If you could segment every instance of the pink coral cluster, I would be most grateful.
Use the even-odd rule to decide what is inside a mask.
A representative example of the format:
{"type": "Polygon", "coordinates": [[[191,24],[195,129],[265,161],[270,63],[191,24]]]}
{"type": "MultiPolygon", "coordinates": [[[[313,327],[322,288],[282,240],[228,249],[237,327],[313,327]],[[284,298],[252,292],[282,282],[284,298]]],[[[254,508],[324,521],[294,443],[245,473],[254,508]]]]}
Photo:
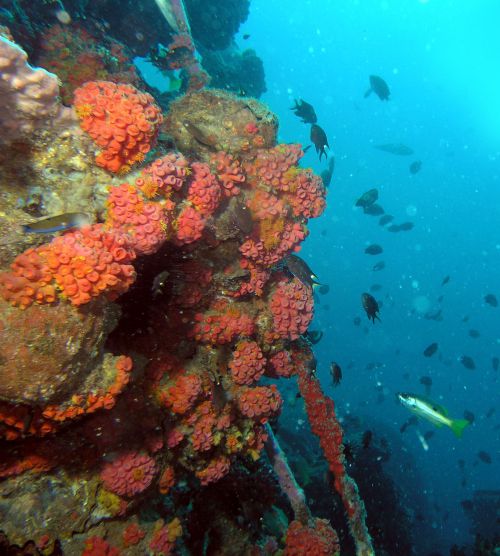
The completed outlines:
{"type": "Polygon", "coordinates": [[[184,414],[193,406],[201,392],[202,388],[201,380],[197,375],[191,374],[183,374],[174,379],[174,384],[161,393],[161,399],[171,411],[177,414],[184,414]]]}
{"type": "Polygon", "coordinates": [[[3,297],[14,305],[25,308],[34,303],[50,303],[56,300],[55,285],[63,297],[67,298],[75,305],[81,305],[103,294],[109,299],[113,300],[126,291],[135,280],[135,272],[131,263],[135,256],[126,236],[118,231],[111,230],[105,231],[103,225],[98,224],[73,232],[67,233],[54,239],[51,243],[27,251],[16,258],[11,266],[11,272],[0,274],[0,291],[3,297]]]}
{"type": "Polygon", "coordinates": [[[256,190],[253,194],[248,204],[248,206],[252,213],[253,218],[259,220],[264,220],[268,218],[284,217],[288,213],[282,200],[267,191],[261,190],[256,190]]]}
{"type": "Polygon", "coordinates": [[[266,361],[260,348],[255,341],[243,341],[238,342],[233,353],[232,358],[229,364],[229,368],[234,382],[239,385],[249,385],[259,380],[264,373],[266,361]]]}
{"type": "Polygon", "coordinates": [[[195,316],[195,323],[191,330],[190,335],[199,341],[216,344],[225,344],[231,342],[235,336],[250,336],[254,333],[255,327],[254,322],[251,316],[245,313],[235,304],[231,304],[225,300],[215,304],[205,313],[197,313],[195,316]]]}
{"type": "Polygon", "coordinates": [[[207,466],[203,469],[196,472],[196,476],[199,478],[202,485],[206,485],[210,483],[218,481],[228,473],[230,468],[230,459],[223,455],[218,457],[211,460],[207,466]]]}
{"type": "Polygon", "coordinates": [[[159,126],[163,120],[161,111],[150,94],[141,92],[131,85],[120,84],[104,81],[89,81],[75,91],[74,105],[81,122],[81,126],[90,136],[102,150],[96,158],[96,163],[110,172],[115,173],[127,173],[133,164],[143,161],[146,155],[151,149],[157,137],[159,126]]]}
{"type": "Polygon", "coordinates": [[[276,353],[271,357],[269,359],[268,364],[270,368],[273,373],[280,377],[286,378],[290,378],[295,372],[295,367],[293,363],[291,353],[287,350],[281,350],[276,353]]]}
{"type": "Polygon", "coordinates": [[[118,83],[130,83],[135,85],[140,81],[131,57],[122,44],[114,42],[110,44],[103,43],[102,37],[98,40],[82,28],[74,24],[70,26],[56,24],[43,31],[38,64],[43,67],[56,73],[61,83],[61,96],[64,103],[68,105],[72,102],[74,90],[83,84],[98,78],[118,83]]]}
{"type": "Polygon", "coordinates": [[[297,520],[292,521],[287,529],[286,538],[286,546],[284,552],[284,556],[335,556],[340,553],[340,548],[338,542],[338,536],[327,520],[319,519],[315,519],[310,523],[304,524],[297,520]]]}
{"type": "Polygon", "coordinates": [[[137,187],[124,183],[116,187],[111,187],[107,202],[107,225],[128,235],[132,247],[138,255],[154,254],[167,239],[166,231],[168,226],[168,219],[167,215],[159,203],[145,202],[140,196],[137,187]]]}
{"type": "Polygon", "coordinates": [[[149,544],[149,548],[154,556],[168,556],[174,548],[177,537],[178,539],[182,534],[182,529],[180,521],[178,518],[174,518],[170,523],[166,524],[161,520],[155,524],[155,529],[149,544]]]}
{"type": "Polygon", "coordinates": [[[193,163],[192,166],[193,173],[188,192],[187,200],[196,208],[199,213],[205,217],[210,216],[215,212],[219,204],[221,193],[220,187],[214,175],[212,174],[208,165],[203,163],[193,163]]]}
{"type": "MultiPolygon", "coordinates": [[[[147,198],[153,198],[160,194],[169,199],[173,191],[179,191],[183,186],[190,171],[186,158],[179,153],[171,152],[155,160],[149,165],[142,170],[140,177],[136,179],[136,184],[147,198]]],[[[171,204],[167,204],[167,208],[173,208],[171,204]]]]}
{"type": "Polygon", "coordinates": [[[256,239],[252,238],[247,239],[239,248],[243,256],[252,260],[263,267],[269,267],[278,262],[285,256],[292,251],[294,251],[307,235],[305,227],[300,222],[292,222],[286,221],[277,239],[277,244],[273,249],[266,248],[265,239],[260,238],[256,239]]]}
{"type": "Polygon", "coordinates": [[[174,240],[178,245],[183,245],[193,243],[201,238],[205,225],[205,220],[200,212],[191,206],[185,206],[181,211],[175,223],[176,232],[174,240]]]}
{"type": "Polygon", "coordinates": [[[101,479],[106,489],[120,496],[132,497],[146,490],[151,484],[157,472],[157,468],[155,460],[147,454],[136,452],[129,452],[119,456],[111,462],[104,465],[101,474],[101,479]]]}
{"type": "Polygon", "coordinates": [[[127,526],[123,532],[123,543],[125,548],[136,545],[144,538],[146,534],[144,530],[139,527],[134,521],[127,526]]]}
{"type": "Polygon", "coordinates": [[[312,319],[314,304],[312,294],[312,289],[300,282],[296,277],[289,281],[283,280],[279,282],[270,299],[270,308],[273,316],[274,330],[279,337],[285,339],[295,340],[305,333],[312,319]]]}
{"type": "Polygon", "coordinates": [[[271,273],[268,269],[263,266],[258,265],[246,258],[242,258],[240,261],[240,267],[243,269],[247,269],[250,273],[250,278],[247,282],[243,282],[237,291],[230,294],[234,297],[239,297],[251,294],[254,294],[259,297],[263,295],[264,291],[264,287],[270,277],[271,273]]]}
{"type": "Polygon", "coordinates": [[[256,174],[264,183],[276,189],[283,189],[283,182],[286,181],[286,173],[290,168],[295,167],[300,159],[304,154],[299,144],[281,144],[271,149],[260,149],[253,163],[246,165],[247,172],[256,174]]]}
{"type": "Polygon", "coordinates": [[[270,418],[278,414],[281,408],[282,400],[275,384],[270,386],[259,386],[252,388],[244,388],[239,392],[238,399],[238,407],[241,413],[246,417],[254,420],[263,424],[270,418]]]}
{"type": "Polygon", "coordinates": [[[106,540],[101,537],[95,536],[85,539],[85,547],[80,556],[120,556],[120,551],[116,548],[109,544],[106,540]]]}
{"type": "Polygon", "coordinates": [[[240,193],[240,188],[238,184],[242,185],[247,180],[243,169],[239,161],[229,154],[223,152],[219,152],[211,157],[210,162],[213,171],[222,185],[224,193],[227,197],[237,195],[240,193]]]}
{"type": "Polygon", "coordinates": [[[292,209],[294,216],[299,217],[310,218],[319,217],[323,212],[326,206],[325,197],[325,190],[321,179],[318,175],[313,174],[311,170],[302,170],[295,175],[294,181],[293,192],[285,196],[292,209]]]}
{"type": "Polygon", "coordinates": [[[204,402],[197,408],[196,412],[193,416],[193,421],[195,420],[191,437],[192,445],[194,450],[203,452],[211,449],[214,445],[214,435],[217,425],[217,416],[213,410],[210,402],[204,402]]]}
{"type": "Polygon", "coordinates": [[[172,298],[172,303],[180,307],[186,308],[199,306],[203,297],[210,293],[210,286],[212,282],[213,273],[211,269],[204,266],[193,260],[188,260],[179,265],[177,269],[178,276],[183,276],[176,289],[172,298]]]}

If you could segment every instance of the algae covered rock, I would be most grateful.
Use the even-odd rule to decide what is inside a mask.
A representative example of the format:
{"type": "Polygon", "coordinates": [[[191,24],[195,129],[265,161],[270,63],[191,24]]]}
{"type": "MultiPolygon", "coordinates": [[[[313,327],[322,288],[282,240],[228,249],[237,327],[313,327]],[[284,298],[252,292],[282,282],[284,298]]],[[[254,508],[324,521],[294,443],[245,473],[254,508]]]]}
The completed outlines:
{"type": "MultiPolygon", "coordinates": [[[[34,305],[24,310],[18,310],[0,298],[0,400],[17,403],[34,404],[61,403],[74,393],[79,391],[83,383],[88,381],[93,371],[101,362],[104,342],[117,321],[118,313],[117,306],[110,304],[95,303],[84,310],[79,310],[68,303],[61,303],[56,307],[49,305],[34,305]]],[[[95,376],[96,386],[100,386],[100,377],[95,376]]]]}
{"type": "Polygon", "coordinates": [[[180,151],[206,161],[217,151],[221,151],[244,158],[251,156],[256,148],[269,148],[275,145],[278,123],[276,116],[262,103],[252,98],[241,98],[226,92],[214,89],[206,89],[201,91],[187,94],[171,104],[169,113],[163,129],[172,136],[176,146],[180,151]]]}

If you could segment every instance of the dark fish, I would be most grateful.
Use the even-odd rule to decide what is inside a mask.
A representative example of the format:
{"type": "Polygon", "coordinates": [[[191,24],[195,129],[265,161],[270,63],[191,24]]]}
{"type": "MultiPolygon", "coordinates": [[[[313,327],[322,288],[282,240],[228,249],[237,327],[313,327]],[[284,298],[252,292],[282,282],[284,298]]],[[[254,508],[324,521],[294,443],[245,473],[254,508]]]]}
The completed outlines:
{"type": "Polygon", "coordinates": [[[426,396],[430,396],[431,394],[432,380],[429,376],[424,376],[420,378],[420,384],[424,385],[425,389],[426,396]]]}
{"type": "Polygon", "coordinates": [[[302,149],[304,154],[309,151],[312,145],[308,145],[302,149]]]}
{"type": "Polygon", "coordinates": [[[249,208],[243,202],[238,199],[234,204],[230,205],[230,217],[233,224],[236,227],[244,234],[248,234],[252,231],[253,227],[253,221],[251,212],[249,208]]]}
{"type": "Polygon", "coordinates": [[[250,34],[245,34],[242,36],[243,40],[248,40],[250,38],[250,34]]]}
{"type": "Polygon", "coordinates": [[[385,262],[383,261],[379,261],[379,262],[375,264],[372,268],[373,271],[379,271],[385,268],[385,262]]]}
{"type": "Polygon", "coordinates": [[[293,274],[303,284],[312,288],[316,285],[321,285],[317,277],[309,267],[305,261],[301,258],[293,254],[288,254],[284,260],[286,265],[291,274],[293,274]]]}
{"type": "Polygon", "coordinates": [[[313,123],[311,126],[310,138],[316,149],[316,151],[319,155],[319,159],[321,160],[323,153],[327,159],[326,150],[325,152],[325,147],[329,147],[327,138],[326,134],[322,128],[318,125],[313,123]]]}
{"type": "Polygon", "coordinates": [[[470,512],[473,510],[474,506],[472,501],[465,499],[467,500],[462,500],[460,503],[465,512],[470,512]]]}
{"type": "Polygon", "coordinates": [[[475,338],[475,339],[480,337],[480,332],[474,329],[470,329],[468,332],[468,333],[471,338],[475,338]]]}
{"type": "Polygon", "coordinates": [[[470,317],[467,315],[462,318],[462,322],[466,323],[467,322],[468,322],[470,317]]]}
{"type": "Polygon", "coordinates": [[[439,343],[433,342],[425,349],[423,353],[425,357],[431,357],[437,352],[438,348],[438,344],[439,343]]]}
{"type": "Polygon", "coordinates": [[[443,320],[442,313],[442,309],[437,309],[439,310],[429,311],[424,314],[424,318],[428,320],[441,321],[443,320]]]}
{"type": "Polygon", "coordinates": [[[371,205],[377,201],[378,197],[378,190],[375,188],[367,191],[362,194],[356,202],[354,206],[365,208],[371,205]]]}
{"type": "Polygon", "coordinates": [[[497,408],[493,407],[491,408],[487,411],[486,416],[487,418],[491,418],[494,413],[495,413],[496,409],[497,408]]]}
{"type": "Polygon", "coordinates": [[[374,148],[386,152],[396,155],[403,156],[407,156],[413,154],[413,150],[409,147],[405,145],[401,144],[384,144],[380,145],[375,145],[374,148]]]}
{"type": "Polygon", "coordinates": [[[361,323],[361,318],[359,317],[355,317],[353,321],[353,323],[355,326],[359,326],[361,323]]]}
{"type": "Polygon", "coordinates": [[[399,225],[399,231],[409,231],[413,229],[414,227],[414,223],[410,222],[405,222],[399,225]]]}
{"type": "Polygon", "coordinates": [[[474,360],[469,356],[465,355],[461,355],[460,361],[464,367],[470,370],[474,370],[476,367],[474,360]]]}
{"type": "Polygon", "coordinates": [[[379,223],[380,226],[384,226],[389,223],[394,219],[394,216],[386,214],[380,218],[379,223]]]}
{"type": "Polygon", "coordinates": [[[372,216],[379,216],[383,214],[384,214],[384,210],[382,206],[376,203],[364,208],[363,211],[366,214],[372,216]]]}
{"type": "Polygon", "coordinates": [[[484,451],[479,451],[477,455],[481,461],[487,464],[491,464],[492,463],[492,459],[489,453],[488,453],[484,451]]]}
{"type": "Polygon", "coordinates": [[[391,226],[387,227],[387,229],[389,232],[396,233],[400,231],[400,226],[396,224],[392,224],[391,226]]]}
{"type": "Polygon", "coordinates": [[[387,84],[381,77],[374,75],[370,75],[369,78],[370,84],[370,88],[365,92],[364,98],[367,98],[373,91],[378,96],[380,100],[384,101],[385,100],[389,100],[390,92],[389,88],[387,84]]]}
{"type": "Polygon", "coordinates": [[[499,367],[500,361],[498,357],[493,357],[491,361],[492,361],[492,367],[494,371],[498,371],[499,367]]]}
{"type": "Polygon", "coordinates": [[[465,409],[463,414],[465,419],[469,421],[471,424],[474,423],[475,419],[475,417],[473,413],[465,409]]]}
{"type": "Polygon", "coordinates": [[[351,446],[349,442],[344,442],[343,447],[343,454],[345,458],[348,463],[352,463],[354,461],[354,457],[353,452],[351,446]]]}
{"type": "Polygon", "coordinates": [[[362,440],[362,445],[364,449],[368,449],[371,443],[373,436],[372,430],[368,430],[363,433],[362,440]]]}
{"type": "Polygon", "coordinates": [[[493,294],[488,294],[484,297],[484,301],[488,304],[493,307],[498,307],[498,301],[495,295],[493,294]]]}
{"type": "Polygon", "coordinates": [[[161,272],[153,278],[153,283],[151,289],[153,298],[157,297],[163,293],[163,289],[166,283],[170,273],[166,270],[161,272]]]}
{"type": "Polygon", "coordinates": [[[299,392],[297,392],[295,396],[296,399],[301,399],[302,397],[301,393],[299,392]]]}
{"type": "Polygon", "coordinates": [[[427,431],[424,435],[424,439],[427,441],[429,441],[435,434],[435,432],[433,431],[427,431]]]}
{"type": "Polygon", "coordinates": [[[416,174],[420,171],[422,164],[423,163],[419,160],[417,160],[410,164],[409,169],[410,173],[414,175],[415,174],[416,174]]]}
{"type": "Polygon", "coordinates": [[[330,288],[327,284],[322,284],[318,289],[319,293],[320,293],[323,295],[329,294],[330,288]]]}
{"type": "Polygon", "coordinates": [[[323,332],[318,330],[307,330],[305,334],[304,335],[309,342],[314,345],[318,343],[319,343],[323,336],[323,332]]]}
{"type": "Polygon", "coordinates": [[[88,214],[77,212],[71,212],[49,217],[32,223],[23,225],[22,228],[25,233],[53,233],[74,228],[80,228],[91,224],[91,220],[88,214]]]}
{"type": "Polygon", "coordinates": [[[376,244],[372,244],[365,248],[364,252],[367,254],[372,255],[378,255],[382,253],[383,249],[380,245],[376,244]]]}
{"type": "Polygon", "coordinates": [[[418,419],[416,416],[412,416],[400,427],[400,431],[401,433],[405,432],[408,427],[418,424],[418,419]]]}
{"type": "Polygon", "coordinates": [[[440,295],[437,299],[437,302],[440,303],[443,301],[444,297],[444,295],[440,295]]]}
{"type": "Polygon", "coordinates": [[[444,277],[441,283],[441,287],[442,286],[446,284],[450,281],[450,276],[448,275],[444,277]]]}
{"type": "Polygon", "coordinates": [[[370,291],[372,292],[376,292],[381,290],[383,286],[379,284],[374,284],[370,287],[370,291]]]}
{"type": "Polygon", "coordinates": [[[336,362],[332,362],[330,366],[330,372],[334,386],[338,386],[340,384],[342,377],[342,372],[341,368],[336,362]]]}
{"type": "Polygon", "coordinates": [[[329,186],[330,185],[334,170],[335,166],[335,158],[332,154],[328,160],[328,168],[324,170],[320,173],[325,188],[329,186]]]}
{"type": "Polygon", "coordinates": [[[211,381],[211,400],[214,407],[218,413],[221,413],[229,399],[228,395],[219,377],[214,374],[209,373],[209,377],[211,381]]]}
{"type": "Polygon", "coordinates": [[[370,321],[370,318],[374,324],[376,318],[380,321],[380,319],[378,315],[379,311],[379,306],[377,302],[373,296],[368,293],[363,293],[361,297],[363,307],[366,312],[367,316],[370,321]]]}
{"type": "Polygon", "coordinates": [[[299,117],[303,123],[317,124],[317,117],[315,111],[312,105],[306,102],[299,98],[299,101],[295,100],[295,105],[291,109],[297,117],[299,117]]]}

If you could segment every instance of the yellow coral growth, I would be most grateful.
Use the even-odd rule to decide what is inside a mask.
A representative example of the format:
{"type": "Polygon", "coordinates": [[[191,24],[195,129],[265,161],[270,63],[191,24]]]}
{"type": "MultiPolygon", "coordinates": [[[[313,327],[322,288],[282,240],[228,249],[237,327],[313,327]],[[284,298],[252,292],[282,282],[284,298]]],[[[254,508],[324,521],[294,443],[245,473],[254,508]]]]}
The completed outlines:
{"type": "Polygon", "coordinates": [[[267,218],[260,222],[260,237],[264,245],[267,250],[271,250],[275,248],[279,245],[282,233],[284,229],[285,223],[283,218],[277,217],[279,218],[267,218]]]}
{"type": "Polygon", "coordinates": [[[79,119],[83,119],[88,117],[92,115],[93,109],[92,105],[91,104],[83,103],[85,104],[78,105],[75,109],[76,114],[79,119]]]}
{"type": "Polygon", "coordinates": [[[153,198],[157,196],[158,192],[158,185],[150,178],[146,177],[144,178],[144,182],[140,187],[140,188],[143,194],[148,198],[153,198]]]}

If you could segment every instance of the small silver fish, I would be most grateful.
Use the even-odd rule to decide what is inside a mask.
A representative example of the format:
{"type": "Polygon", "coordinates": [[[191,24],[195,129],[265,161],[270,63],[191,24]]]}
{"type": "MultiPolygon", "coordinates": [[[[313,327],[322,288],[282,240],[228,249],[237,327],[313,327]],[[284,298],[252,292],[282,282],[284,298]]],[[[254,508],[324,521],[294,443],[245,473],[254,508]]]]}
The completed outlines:
{"type": "Polygon", "coordinates": [[[35,233],[48,234],[68,230],[74,228],[80,228],[91,224],[91,218],[87,213],[73,212],[53,216],[36,221],[29,224],[22,225],[22,228],[25,233],[35,233]]]}

